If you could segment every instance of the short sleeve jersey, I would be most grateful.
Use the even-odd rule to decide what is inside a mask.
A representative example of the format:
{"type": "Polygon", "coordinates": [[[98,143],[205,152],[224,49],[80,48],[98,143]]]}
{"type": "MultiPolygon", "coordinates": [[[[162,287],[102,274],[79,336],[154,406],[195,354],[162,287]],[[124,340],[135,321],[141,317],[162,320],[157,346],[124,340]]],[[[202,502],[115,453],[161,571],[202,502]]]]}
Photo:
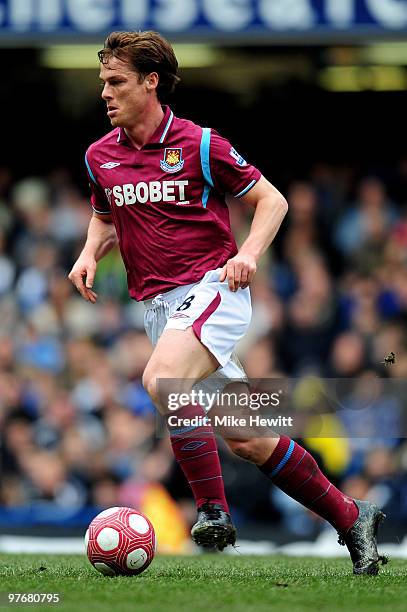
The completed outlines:
{"type": "Polygon", "coordinates": [[[149,142],[140,149],[134,147],[122,128],[116,128],[88,148],[85,159],[91,188],[92,209],[99,214],[111,214],[117,233],[120,249],[127,272],[130,296],[137,300],[147,299],[177,287],[199,281],[207,271],[221,267],[238,252],[231,230],[225,194],[241,197],[251,189],[260,178],[261,173],[241,157],[226,139],[213,130],[202,128],[190,121],[175,117],[169,107],[164,107],[164,118],[149,142]]]}

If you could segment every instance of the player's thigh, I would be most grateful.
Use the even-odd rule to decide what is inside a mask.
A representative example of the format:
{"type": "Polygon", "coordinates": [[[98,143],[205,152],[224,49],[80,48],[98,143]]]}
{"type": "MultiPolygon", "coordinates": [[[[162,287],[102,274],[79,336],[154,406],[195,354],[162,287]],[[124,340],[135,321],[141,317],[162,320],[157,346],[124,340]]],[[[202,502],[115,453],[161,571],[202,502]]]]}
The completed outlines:
{"type": "Polygon", "coordinates": [[[161,369],[170,373],[175,376],[188,377],[199,380],[208,376],[219,367],[219,363],[209,350],[202,344],[193,331],[192,326],[185,330],[169,329],[165,329],[158,341],[156,346],[149,360],[149,364],[156,369],[161,369]]]}
{"type": "Polygon", "coordinates": [[[211,353],[199,340],[191,327],[184,330],[168,329],[163,332],[147,364],[143,377],[143,384],[153,399],[158,400],[157,379],[173,379],[178,387],[176,392],[189,392],[194,383],[207,377],[219,367],[219,363],[211,353]]]}

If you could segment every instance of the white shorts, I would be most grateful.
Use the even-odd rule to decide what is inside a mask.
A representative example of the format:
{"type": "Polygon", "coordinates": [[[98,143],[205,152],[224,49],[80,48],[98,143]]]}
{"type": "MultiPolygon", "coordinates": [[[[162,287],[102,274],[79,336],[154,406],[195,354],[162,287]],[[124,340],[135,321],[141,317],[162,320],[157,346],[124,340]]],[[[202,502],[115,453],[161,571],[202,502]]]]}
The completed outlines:
{"type": "Polygon", "coordinates": [[[200,282],[185,286],[181,286],[144,302],[146,309],[144,320],[145,329],[147,334],[154,346],[165,329],[175,329],[184,330],[192,326],[195,334],[214,356],[220,364],[217,373],[232,379],[245,377],[244,371],[234,352],[235,345],[244,335],[249,325],[251,317],[251,301],[249,288],[240,289],[236,292],[230,291],[227,280],[219,283],[219,279],[222,269],[220,268],[206,273],[200,282]]]}

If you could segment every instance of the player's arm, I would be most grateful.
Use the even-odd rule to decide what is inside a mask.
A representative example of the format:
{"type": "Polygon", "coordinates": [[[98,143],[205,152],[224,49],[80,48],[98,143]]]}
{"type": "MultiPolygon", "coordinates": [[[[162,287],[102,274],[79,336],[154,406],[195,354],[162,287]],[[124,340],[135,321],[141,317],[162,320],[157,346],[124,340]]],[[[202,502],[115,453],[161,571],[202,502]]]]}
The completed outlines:
{"type": "Polygon", "coordinates": [[[94,304],[97,299],[97,295],[92,289],[98,261],[108,253],[117,243],[117,237],[115,228],[110,214],[99,214],[94,212],[89,224],[86,243],[79,257],[75,263],[68,277],[78,290],[84,299],[94,304]]]}
{"type": "Polygon", "coordinates": [[[257,263],[262,255],[270,245],[276,235],[279,228],[288,209],[287,202],[280,192],[268,181],[262,176],[258,182],[240,199],[245,203],[255,208],[254,216],[249,234],[236,256],[227,261],[220,277],[221,282],[227,278],[230,290],[235,292],[239,287],[245,288],[252,282],[257,269],[257,263]]]}

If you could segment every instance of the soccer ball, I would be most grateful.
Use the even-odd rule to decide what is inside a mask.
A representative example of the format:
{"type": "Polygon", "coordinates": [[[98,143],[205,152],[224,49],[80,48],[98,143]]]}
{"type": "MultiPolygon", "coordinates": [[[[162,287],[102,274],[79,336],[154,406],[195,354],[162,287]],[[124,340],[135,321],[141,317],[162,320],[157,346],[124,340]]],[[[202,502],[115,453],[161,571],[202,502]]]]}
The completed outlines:
{"type": "Polygon", "coordinates": [[[144,571],[152,561],[156,550],[156,541],[154,528],[146,516],[131,508],[123,507],[112,507],[101,512],[93,519],[85,535],[85,547],[88,558],[91,563],[98,571],[107,576],[124,575],[136,575],[144,571]]]}

